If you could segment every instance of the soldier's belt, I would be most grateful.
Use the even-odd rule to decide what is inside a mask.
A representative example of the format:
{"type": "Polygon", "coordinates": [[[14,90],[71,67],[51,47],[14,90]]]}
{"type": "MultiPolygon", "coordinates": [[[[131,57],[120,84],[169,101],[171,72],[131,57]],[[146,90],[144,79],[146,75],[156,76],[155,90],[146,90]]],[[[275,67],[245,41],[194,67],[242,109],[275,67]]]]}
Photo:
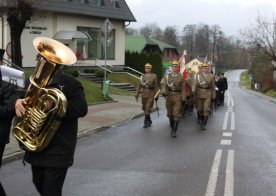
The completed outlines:
{"type": "Polygon", "coordinates": [[[154,90],[154,87],[143,87],[141,88],[147,89],[154,90]]]}
{"type": "Polygon", "coordinates": [[[203,87],[197,86],[197,88],[206,89],[211,89],[211,87],[203,87]]]}
{"type": "Polygon", "coordinates": [[[174,92],[181,92],[181,90],[175,90],[169,89],[169,91],[174,92]]]}

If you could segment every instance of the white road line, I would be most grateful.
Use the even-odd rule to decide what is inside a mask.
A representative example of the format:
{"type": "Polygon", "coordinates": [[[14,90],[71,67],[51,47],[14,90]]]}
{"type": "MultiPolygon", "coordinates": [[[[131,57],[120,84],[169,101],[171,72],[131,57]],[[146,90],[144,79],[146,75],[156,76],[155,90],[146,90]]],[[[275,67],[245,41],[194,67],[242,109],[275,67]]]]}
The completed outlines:
{"type": "Polygon", "coordinates": [[[217,180],[219,169],[221,158],[222,153],[222,149],[218,149],[216,152],[212,167],[211,172],[209,178],[208,184],[206,189],[205,196],[213,196],[215,195],[215,191],[217,182],[217,180]]]}
{"type": "Polygon", "coordinates": [[[224,196],[233,196],[234,188],[234,170],[233,172],[234,166],[234,150],[228,150],[227,162],[226,167],[226,177],[225,181],[224,196]]]}
{"type": "Polygon", "coordinates": [[[231,130],[235,130],[235,114],[233,111],[231,114],[231,130]]]}
{"type": "Polygon", "coordinates": [[[231,140],[224,140],[222,139],[220,144],[223,145],[231,145],[231,140]]]}
{"type": "Polygon", "coordinates": [[[225,115],[223,123],[223,125],[222,129],[225,130],[227,129],[228,119],[229,112],[226,112],[225,115]]]}
{"type": "Polygon", "coordinates": [[[229,108],[230,104],[230,97],[228,97],[227,101],[227,105],[229,108]]]}
{"type": "Polygon", "coordinates": [[[234,107],[234,101],[235,100],[231,99],[231,106],[234,107]]]}
{"type": "Polygon", "coordinates": [[[232,133],[230,132],[223,132],[223,136],[226,137],[232,137],[232,133]]]}

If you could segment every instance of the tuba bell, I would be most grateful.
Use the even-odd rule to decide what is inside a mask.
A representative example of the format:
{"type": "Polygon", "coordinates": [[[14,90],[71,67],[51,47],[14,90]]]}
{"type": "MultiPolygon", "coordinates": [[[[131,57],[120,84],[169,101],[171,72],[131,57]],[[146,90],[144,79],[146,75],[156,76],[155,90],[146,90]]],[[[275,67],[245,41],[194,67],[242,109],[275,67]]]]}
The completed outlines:
{"type": "Polygon", "coordinates": [[[24,98],[27,102],[26,107],[26,114],[22,117],[14,117],[12,125],[12,135],[18,140],[21,147],[27,151],[38,152],[43,150],[49,143],[54,135],[60,124],[60,118],[64,116],[67,108],[67,102],[66,98],[62,92],[55,88],[47,88],[47,86],[61,65],[70,65],[75,63],[77,59],[72,50],[63,44],[55,40],[44,37],[38,37],[33,40],[33,44],[40,56],[35,69],[34,74],[30,76],[30,83],[25,94],[24,98]],[[47,107],[48,100],[52,102],[54,106],[49,110],[47,107]]]}

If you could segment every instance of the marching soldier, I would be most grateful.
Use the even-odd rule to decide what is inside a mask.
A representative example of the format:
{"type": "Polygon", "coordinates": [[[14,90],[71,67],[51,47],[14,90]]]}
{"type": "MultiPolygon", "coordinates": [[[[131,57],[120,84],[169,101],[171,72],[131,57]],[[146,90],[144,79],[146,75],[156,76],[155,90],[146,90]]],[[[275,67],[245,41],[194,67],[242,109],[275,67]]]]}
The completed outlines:
{"type": "Polygon", "coordinates": [[[148,63],[145,66],[145,74],[141,76],[139,85],[137,89],[135,97],[138,102],[138,97],[141,90],[142,109],[144,112],[145,116],[143,128],[148,128],[146,127],[151,126],[152,122],[151,119],[150,114],[152,110],[154,102],[154,98],[155,100],[156,101],[158,100],[158,96],[157,95],[155,99],[154,97],[159,89],[158,83],[157,76],[151,72],[152,70],[152,65],[148,63]]]}
{"type": "Polygon", "coordinates": [[[201,127],[202,130],[206,130],[206,126],[210,109],[211,100],[214,100],[216,96],[215,85],[214,77],[213,74],[209,73],[209,68],[208,64],[201,64],[200,67],[200,71],[195,77],[195,81],[192,88],[193,94],[195,95],[197,111],[198,111],[198,120],[200,121],[201,127]]]}
{"type": "Polygon", "coordinates": [[[183,76],[178,72],[178,68],[179,64],[178,61],[173,61],[171,64],[172,68],[172,72],[166,75],[164,79],[163,87],[163,91],[162,96],[166,97],[166,101],[167,117],[169,118],[171,129],[171,137],[176,137],[177,135],[176,134],[178,126],[179,121],[181,117],[182,103],[182,101],[186,101],[186,94],[184,90],[182,89],[185,89],[185,80],[183,76]]]}

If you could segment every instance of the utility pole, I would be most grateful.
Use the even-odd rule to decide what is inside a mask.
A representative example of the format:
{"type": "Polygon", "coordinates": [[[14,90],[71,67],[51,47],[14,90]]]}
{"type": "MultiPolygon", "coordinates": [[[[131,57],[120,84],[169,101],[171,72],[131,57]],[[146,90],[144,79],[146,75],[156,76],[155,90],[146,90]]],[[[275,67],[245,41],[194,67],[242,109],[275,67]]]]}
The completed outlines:
{"type": "Polygon", "coordinates": [[[113,38],[112,37],[110,34],[113,28],[113,26],[111,22],[110,22],[108,18],[107,18],[102,26],[101,30],[104,35],[101,40],[104,47],[104,56],[105,61],[104,72],[104,76],[103,93],[105,98],[108,92],[108,85],[106,79],[107,75],[106,71],[107,61],[107,48],[110,47],[111,42],[113,38]]]}

